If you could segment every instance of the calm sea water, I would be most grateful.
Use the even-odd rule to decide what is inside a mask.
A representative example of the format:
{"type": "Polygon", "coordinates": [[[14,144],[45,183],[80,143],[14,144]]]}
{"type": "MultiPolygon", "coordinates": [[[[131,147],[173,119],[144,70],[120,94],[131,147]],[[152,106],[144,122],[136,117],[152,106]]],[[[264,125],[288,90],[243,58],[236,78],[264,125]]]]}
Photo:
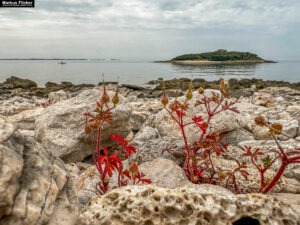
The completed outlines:
{"type": "Polygon", "coordinates": [[[67,64],[63,65],[58,64],[58,61],[49,60],[0,60],[0,82],[11,76],[16,76],[33,80],[37,82],[39,86],[43,86],[48,81],[58,82],[65,81],[69,81],[75,84],[89,83],[96,84],[102,80],[101,73],[104,73],[106,81],[116,81],[118,76],[120,77],[120,82],[130,84],[143,85],[148,81],[160,78],[169,79],[183,77],[192,78],[203,78],[207,80],[216,80],[222,78],[226,79],[233,78],[260,78],[266,80],[282,80],[292,82],[300,82],[300,61],[279,61],[279,63],[263,64],[237,65],[211,65],[189,66],[177,65],[166,63],[140,62],[134,61],[84,61],[66,60],[67,64]]]}

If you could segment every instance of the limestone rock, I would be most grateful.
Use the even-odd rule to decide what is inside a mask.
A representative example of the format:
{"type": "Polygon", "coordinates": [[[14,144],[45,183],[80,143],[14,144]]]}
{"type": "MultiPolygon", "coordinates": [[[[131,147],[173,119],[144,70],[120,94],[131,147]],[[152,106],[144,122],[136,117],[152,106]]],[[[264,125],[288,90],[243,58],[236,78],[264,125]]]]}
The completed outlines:
{"type": "MultiPolygon", "coordinates": [[[[185,147],[184,142],[181,138],[169,136],[164,136],[164,137],[153,139],[151,139],[145,142],[139,147],[137,147],[139,152],[138,163],[140,164],[146,162],[151,161],[158,158],[163,158],[172,160],[176,162],[176,164],[180,165],[182,164],[184,160],[184,156],[183,151],[185,147]]],[[[135,159],[135,156],[129,158],[130,163],[133,159],[135,159]]]]}
{"type": "MultiPolygon", "coordinates": [[[[91,154],[92,144],[96,137],[92,135],[88,135],[84,134],[85,120],[83,113],[93,111],[96,106],[96,101],[100,99],[102,94],[102,89],[92,89],[84,91],[75,97],[54,104],[47,107],[41,115],[37,117],[36,121],[35,138],[45,146],[56,156],[60,157],[67,162],[74,162],[83,160],[87,156],[91,154]]],[[[113,125],[105,124],[102,131],[101,142],[102,145],[107,147],[115,143],[108,137],[112,134],[116,134],[120,135],[124,138],[131,132],[129,124],[129,119],[131,112],[131,107],[122,96],[119,96],[120,102],[113,111],[112,109],[113,125]]],[[[113,96],[114,93],[108,92],[109,96],[113,96]]]]}
{"type": "Polygon", "coordinates": [[[24,130],[34,130],[35,128],[35,121],[37,117],[43,113],[44,108],[40,107],[36,107],[38,108],[23,111],[17,114],[13,115],[7,117],[8,122],[12,123],[17,126],[17,128],[24,130]]]}
{"type": "MultiPolygon", "coordinates": [[[[244,127],[246,124],[246,120],[242,115],[228,110],[229,111],[222,112],[218,114],[211,120],[210,125],[210,129],[213,131],[217,131],[221,133],[231,131],[240,128],[244,127]]],[[[157,129],[160,135],[163,136],[171,135],[177,137],[182,137],[180,128],[177,123],[173,120],[166,110],[162,110],[157,114],[154,122],[157,129]]],[[[197,100],[200,100],[203,96],[196,91],[193,91],[193,98],[189,102],[190,109],[187,112],[185,119],[186,123],[191,122],[193,116],[201,116],[205,120],[207,116],[204,105],[194,106],[197,100]]],[[[187,135],[188,142],[192,142],[196,140],[200,137],[202,133],[198,126],[195,125],[185,126],[186,137],[187,135]]],[[[220,95],[220,91],[210,90],[205,90],[206,96],[211,96],[213,92],[220,95]]],[[[186,98],[184,96],[177,99],[181,102],[186,98]]],[[[215,104],[211,103],[212,107],[215,104]]]]}
{"type": "Polygon", "coordinates": [[[248,131],[244,129],[237,129],[226,133],[226,135],[224,139],[223,139],[226,143],[230,145],[234,145],[236,146],[239,142],[249,140],[254,140],[254,138],[252,134],[248,131]]]}
{"type": "Polygon", "coordinates": [[[140,130],[140,129],[147,119],[148,117],[149,116],[145,113],[133,111],[131,115],[130,116],[130,126],[133,131],[137,131],[140,130]]]}
{"type": "Polygon", "coordinates": [[[78,217],[78,201],[72,181],[61,160],[53,156],[37,142],[33,138],[24,136],[10,124],[2,118],[0,118],[0,225],[30,225],[34,224],[39,225],[45,224],[58,225],[76,225],[78,217]]]}
{"type": "Polygon", "coordinates": [[[60,90],[58,91],[49,93],[48,97],[50,101],[52,104],[57,102],[59,101],[66,100],[68,98],[66,92],[62,90],[60,90]]]}
{"type": "Polygon", "coordinates": [[[103,196],[94,197],[81,213],[81,225],[120,224],[144,225],[146,224],[161,225],[174,224],[172,225],[193,224],[198,225],[202,224],[219,225],[230,225],[243,218],[250,217],[255,221],[262,225],[271,225],[275,224],[282,225],[286,224],[297,225],[299,221],[299,216],[288,204],[273,197],[259,194],[234,195],[226,190],[222,190],[221,187],[205,185],[203,189],[200,185],[195,185],[174,189],[163,188],[151,185],[145,185],[141,186],[128,186],[118,189],[112,191],[103,196]]]}
{"type": "MultiPolygon", "coordinates": [[[[99,194],[96,188],[97,184],[100,182],[99,173],[95,165],[92,165],[83,172],[77,176],[76,180],[75,178],[75,183],[79,201],[79,204],[80,208],[83,208],[89,200],[99,194]]],[[[115,188],[118,188],[118,174],[115,170],[113,174],[114,175],[110,178],[109,186],[108,190],[111,190],[115,188]]],[[[129,167],[128,162],[129,161],[125,160],[123,162],[124,170],[128,169],[129,167]]],[[[102,168],[104,169],[104,165],[102,168]]]]}
{"type": "Polygon", "coordinates": [[[152,139],[158,138],[158,134],[156,130],[156,129],[153,128],[149,126],[145,126],[147,127],[142,128],[135,136],[132,143],[135,145],[139,145],[139,146],[148,141],[152,139]]]}
{"type": "Polygon", "coordinates": [[[300,194],[283,193],[276,193],[271,195],[278,199],[290,205],[298,214],[299,217],[300,215],[300,194]]]}
{"type": "Polygon", "coordinates": [[[12,96],[7,99],[1,100],[0,109],[0,115],[7,116],[13,115],[21,112],[25,110],[27,110],[35,108],[41,104],[44,100],[42,101],[39,100],[34,97],[35,98],[27,98],[19,96],[12,96]]]}
{"type": "Polygon", "coordinates": [[[184,172],[182,168],[180,167],[174,162],[168,159],[165,159],[159,158],[152,161],[146,162],[139,165],[139,170],[145,174],[147,178],[151,180],[153,185],[154,184],[160,187],[173,188],[175,188],[182,187],[191,183],[186,177],[184,172]]]}
{"type": "MultiPolygon", "coordinates": [[[[280,123],[283,127],[283,131],[282,129],[283,134],[279,135],[277,135],[277,138],[280,140],[288,140],[288,139],[296,137],[299,129],[299,125],[297,120],[269,120],[270,123],[280,123]]],[[[273,139],[269,131],[269,128],[265,127],[262,127],[255,124],[254,119],[253,121],[249,122],[251,130],[256,140],[268,140],[273,139]]]]}
{"type": "Polygon", "coordinates": [[[256,105],[264,106],[268,107],[272,106],[275,102],[276,101],[274,97],[271,95],[266,93],[256,92],[255,92],[252,97],[252,98],[251,102],[256,105]]]}

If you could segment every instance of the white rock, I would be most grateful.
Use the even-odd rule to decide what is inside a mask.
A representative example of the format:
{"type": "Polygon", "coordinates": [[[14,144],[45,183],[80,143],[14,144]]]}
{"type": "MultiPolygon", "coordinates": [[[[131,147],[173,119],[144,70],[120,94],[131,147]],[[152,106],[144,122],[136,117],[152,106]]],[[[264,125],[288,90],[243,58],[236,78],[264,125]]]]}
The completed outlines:
{"type": "MultiPolygon", "coordinates": [[[[36,121],[35,138],[40,142],[56,156],[60,157],[67,162],[74,162],[83,160],[87,156],[91,154],[92,144],[95,140],[93,135],[87,135],[84,133],[85,121],[84,113],[93,111],[96,106],[96,101],[100,99],[102,94],[102,91],[98,89],[93,89],[84,91],[75,97],[54,104],[47,107],[41,115],[37,117],[36,121]]],[[[116,134],[120,135],[124,138],[131,132],[129,124],[129,118],[131,114],[131,107],[122,96],[119,96],[120,102],[113,111],[112,109],[113,125],[105,124],[102,131],[101,142],[102,145],[108,147],[116,143],[108,137],[112,134],[116,134]]],[[[115,93],[108,92],[111,97],[115,93]]]]}
{"type": "Polygon", "coordinates": [[[14,130],[13,125],[9,124],[4,119],[0,118],[0,211],[0,225],[30,225],[35,224],[40,225],[44,224],[57,225],[76,225],[79,213],[78,200],[75,194],[75,188],[61,160],[53,156],[31,137],[24,136],[16,130],[14,130]]]}
{"type": "Polygon", "coordinates": [[[143,172],[144,173],[146,178],[151,180],[153,185],[154,184],[160,187],[173,188],[183,187],[183,186],[187,185],[192,184],[186,177],[184,172],[182,168],[178,166],[175,162],[167,159],[166,159],[159,158],[152,161],[146,162],[139,165],[139,171],[143,172]]]}
{"type": "Polygon", "coordinates": [[[145,126],[147,127],[142,128],[135,136],[132,143],[135,145],[142,145],[143,143],[148,141],[152,139],[158,138],[158,133],[156,129],[149,126],[145,126]]]}
{"type": "Polygon", "coordinates": [[[256,105],[264,106],[268,106],[266,107],[272,106],[275,102],[276,101],[274,97],[271,95],[266,93],[256,92],[255,92],[252,97],[252,98],[251,102],[256,105]]]}
{"type": "MultiPolygon", "coordinates": [[[[163,137],[154,139],[150,139],[142,144],[140,147],[137,147],[139,156],[138,159],[139,164],[146,162],[151,161],[158,158],[162,158],[169,159],[175,161],[178,165],[182,164],[184,160],[184,156],[183,151],[185,147],[184,142],[181,138],[169,136],[165,136],[163,137]]],[[[129,159],[130,162],[135,159],[135,156],[131,156],[129,159]]]]}
{"type": "Polygon", "coordinates": [[[60,90],[58,91],[49,93],[48,97],[51,103],[53,104],[60,101],[65,100],[68,98],[66,92],[64,90],[60,90]]]}

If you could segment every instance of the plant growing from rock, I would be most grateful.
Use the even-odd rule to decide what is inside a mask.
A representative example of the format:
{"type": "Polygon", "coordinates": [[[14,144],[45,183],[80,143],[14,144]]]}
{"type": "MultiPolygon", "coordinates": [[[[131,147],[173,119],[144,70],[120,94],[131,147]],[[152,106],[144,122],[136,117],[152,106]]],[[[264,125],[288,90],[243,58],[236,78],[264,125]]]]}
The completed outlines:
{"type": "Polygon", "coordinates": [[[149,179],[144,178],[145,174],[141,173],[138,169],[138,166],[136,160],[132,162],[128,170],[125,170],[120,155],[125,152],[125,158],[128,158],[131,154],[136,153],[136,149],[120,136],[118,135],[110,135],[110,138],[118,142],[120,146],[116,153],[109,154],[109,150],[106,148],[101,146],[101,132],[103,128],[104,124],[112,125],[113,121],[112,113],[111,112],[116,106],[119,103],[118,88],[115,94],[111,100],[106,92],[104,83],[104,90],[100,101],[96,101],[96,106],[95,110],[91,113],[85,113],[86,120],[85,133],[90,134],[95,130],[97,131],[96,146],[96,152],[92,149],[92,155],[93,161],[99,173],[100,179],[96,187],[97,191],[101,194],[105,194],[108,190],[110,181],[115,170],[117,173],[118,187],[124,186],[128,184],[151,183],[149,179]],[[109,106],[110,102],[110,100],[113,106],[109,106]]]}
{"type": "MultiPolygon", "coordinates": [[[[185,145],[184,153],[185,159],[183,169],[188,179],[194,183],[202,183],[217,184],[224,187],[235,190],[236,193],[249,192],[248,190],[240,190],[237,180],[237,174],[240,174],[247,182],[249,174],[247,170],[247,165],[245,161],[240,161],[235,159],[236,165],[236,169],[230,170],[220,168],[214,161],[214,157],[221,157],[226,153],[228,144],[223,141],[225,135],[214,131],[210,127],[213,117],[222,112],[226,111],[239,112],[235,106],[235,102],[229,99],[231,94],[228,83],[223,80],[220,83],[220,93],[212,92],[208,97],[203,88],[199,87],[198,92],[202,97],[196,101],[196,105],[190,105],[189,101],[193,98],[192,81],[186,93],[185,99],[182,103],[176,98],[170,105],[165,89],[161,101],[165,109],[173,120],[177,123],[182,135],[185,145]],[[193,143],[188,143],[185,131],[186,127],[193,124],[197,125],[201,134],[199,139],[193,143]],[[189,121],[193,122],[185,122],[188,114],[188,110],[199,105],[203,105],[205,109],[207,116],[205,120],[200,116],[193,116],[189,121]]],[[[258,148],[253,151],[251,147],[245,146],[246,150],[242,157],[250,157],[253,164],[259,171],[261,176],[261,187],[257,191],[263,193],[269,192],[278,182],[287,165],[291,163],[300,163],[300,149],[286,153],[284,151],[276,139],[275,134],[282,134],[282,124],[268,124],[262,117],[256,118],[256,123],[270,128],[271,133],[280,151],[273,150],[277,155],[273,160],[268,156],[264,158],[260,158],[261,164],[257,162],[260,156],[264,155],[258,148]],[[282,161],[281,166],[272,180],[267,180],[264,175],[278,159],[282,161]]]]}

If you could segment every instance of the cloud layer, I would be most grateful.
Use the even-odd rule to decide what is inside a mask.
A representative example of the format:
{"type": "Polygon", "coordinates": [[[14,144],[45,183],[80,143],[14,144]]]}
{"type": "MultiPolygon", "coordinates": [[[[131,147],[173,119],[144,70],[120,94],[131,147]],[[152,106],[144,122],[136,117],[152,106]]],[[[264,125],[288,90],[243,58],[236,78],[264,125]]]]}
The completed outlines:
{"type": "Polygon", "coordinates": [[[281,55],[272,49],[279,45],[284,49],[280,51],[293,57],[300,57],[290,45],[300,44],[296,39],[290,38],[300,33],[299,27],[300,23],[300,0],[294,0],[253,0],[249,1],[237,0],[145,0],[36,0],[36,7],[32,9],[0,9],[0,57],[27,56],[44,56],[95,57],[103,55],[113,55],[138,57],[155,58],[193,50],[198,51],[219,47],[243,50],[252,49],[257,51],[264,45],[256,43],[265,41],[266,55],[281,55]],[[243,42],[249,42],[248,46],[244,46],[243,42]],[[162,54],[160,50],[165,50],[162,54]]]}

